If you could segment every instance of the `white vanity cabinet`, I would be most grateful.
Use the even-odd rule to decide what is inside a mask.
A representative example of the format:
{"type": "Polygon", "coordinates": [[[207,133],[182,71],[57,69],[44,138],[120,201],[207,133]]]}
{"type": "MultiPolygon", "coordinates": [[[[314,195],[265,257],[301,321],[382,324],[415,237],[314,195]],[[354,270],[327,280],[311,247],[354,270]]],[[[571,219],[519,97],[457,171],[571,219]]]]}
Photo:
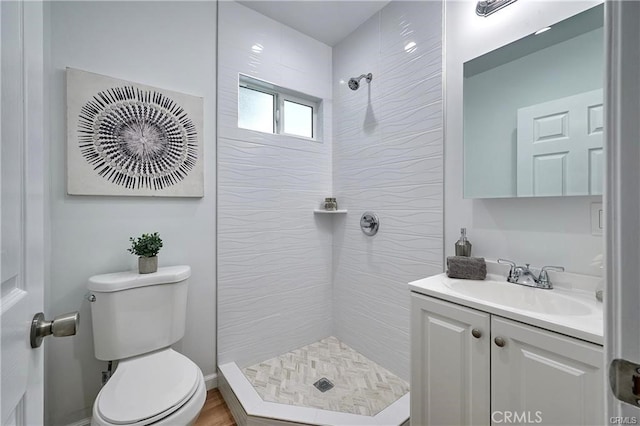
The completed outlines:
{"type": "Polygon", "coordinates": [[[412,292],[411,317],[411,424],[415,426],[452,425],[525,424],[560,425],[604,425],[604,354],[601,346],[470,308],[412,292]]]}

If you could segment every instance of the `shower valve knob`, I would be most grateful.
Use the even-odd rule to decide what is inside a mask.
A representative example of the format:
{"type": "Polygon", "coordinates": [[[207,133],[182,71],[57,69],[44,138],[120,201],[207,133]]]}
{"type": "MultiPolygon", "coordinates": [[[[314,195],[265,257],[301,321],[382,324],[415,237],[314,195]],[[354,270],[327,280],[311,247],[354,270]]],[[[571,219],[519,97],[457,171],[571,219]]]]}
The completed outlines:
{"type": "Polygon", "coordinates": [[[363,233],[368,236],[373,236],[378,232],[379,226],[379,218],[375,213],[371,212],[365,212],[362,216],[360,220],[360,226],[363,233]]]}

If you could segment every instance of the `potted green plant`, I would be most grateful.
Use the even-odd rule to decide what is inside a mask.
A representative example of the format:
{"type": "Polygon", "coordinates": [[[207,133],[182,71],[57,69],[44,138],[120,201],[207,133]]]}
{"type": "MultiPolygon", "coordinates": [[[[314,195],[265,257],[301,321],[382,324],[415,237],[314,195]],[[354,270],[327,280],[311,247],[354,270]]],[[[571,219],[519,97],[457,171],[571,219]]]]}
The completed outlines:
{"type": "Polygon", "coordinates": [[[158,267],[158,261],[157,254],[163,246],[162,240],[157,232],[150,234],[143,234],[137,238],[130,237],[131,247],[127,250],[131,253],[139,256],[138,263],[139,273],[144,274],[156,272],[158,267]]]}

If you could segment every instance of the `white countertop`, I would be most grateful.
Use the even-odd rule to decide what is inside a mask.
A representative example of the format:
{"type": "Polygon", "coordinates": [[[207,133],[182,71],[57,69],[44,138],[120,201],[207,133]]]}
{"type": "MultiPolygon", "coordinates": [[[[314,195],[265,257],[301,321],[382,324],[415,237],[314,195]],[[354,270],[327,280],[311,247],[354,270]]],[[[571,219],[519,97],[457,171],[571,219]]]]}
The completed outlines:
{"type": "MultiPolygon", "coordinates": [[[[604,327],[603,304],[595,299],[594,291],[580,288],[580,286],[565,286],[559,285],[550,290],[531,288],[514,284],[508,284],[522,288],[522,293],[533,292],[549,292],[543,296],[547,299],[557,297],[559,306],[562,306],[563,300],[569,297],[587,308],[585,314],[575,315],[551,314],[531,311],[511,306],[503,301],[499,302],[485,298],[475,297],[455,290],[451,285],[455,280],[449,279],[445,273],[408,283],[411,291],[472,308],[492,314],[563,334],[600,345],[604,342],[603,333],[604,327]]],[[[487,276],[487,280],[497,281],[501,284],[507,280],[504,276],[491,274],[487,276]]],[[[480,286],[486,282],[477,281],[480,286]]],[[[465,280],[472,284],[473,280],[465,280]]],[[[534,295],[538,293],[528,293],[534,295]]]]}

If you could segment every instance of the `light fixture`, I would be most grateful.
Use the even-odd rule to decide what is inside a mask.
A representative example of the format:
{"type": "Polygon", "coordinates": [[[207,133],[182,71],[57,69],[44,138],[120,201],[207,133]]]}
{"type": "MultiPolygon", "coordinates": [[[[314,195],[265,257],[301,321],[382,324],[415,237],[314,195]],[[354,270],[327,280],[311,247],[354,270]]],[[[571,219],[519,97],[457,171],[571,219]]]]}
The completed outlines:
{"type": "Polygon", "coordinates": [[[491,14],[512,3],[518,0],[483,0],[478,2],[476,8],[476,14],[480,16],[486,17],[491,14]]]}
{"type": "Polygon", "coordinates": [[[534,35],[538,35],[543,33],[551,29],[551,27],[544,27],[546,28],[542,28],[538,30],[534,33],[534,35]]]}
{"type": "Polygon", "coordinates": [[[257,43],[258,44],[254,44],[251,48],[252,51],[256,53],[260,53],[263,49],[263,46],[261,44],[257,43]]]}

